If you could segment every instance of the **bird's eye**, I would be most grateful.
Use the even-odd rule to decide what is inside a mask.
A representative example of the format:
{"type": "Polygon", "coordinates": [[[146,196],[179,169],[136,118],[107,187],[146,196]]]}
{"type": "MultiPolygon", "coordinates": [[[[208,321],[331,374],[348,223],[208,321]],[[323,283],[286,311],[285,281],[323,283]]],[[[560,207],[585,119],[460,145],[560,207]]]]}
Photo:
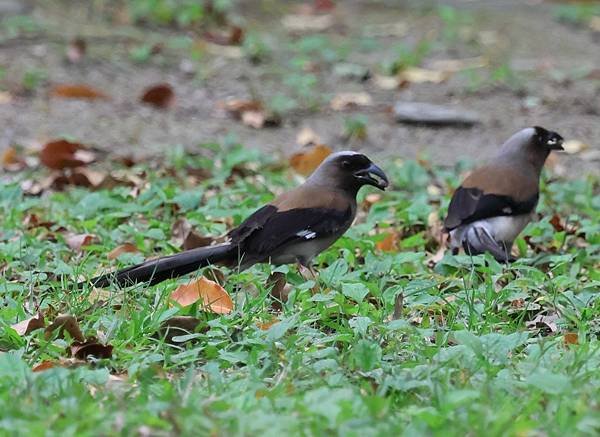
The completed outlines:
{"type": "Polygon", "coordinates": [[[351,163],[349,161],[344,160],[341,164],[343,169],[349,169],[351,167],[351,163]]]}
{"type": "Polygon", "coordinates": [[[555,137],[551,137],[553,138],[548,139],[547,144],[550,145],[555,145],[557,143],[557,139],[555,137]]]}

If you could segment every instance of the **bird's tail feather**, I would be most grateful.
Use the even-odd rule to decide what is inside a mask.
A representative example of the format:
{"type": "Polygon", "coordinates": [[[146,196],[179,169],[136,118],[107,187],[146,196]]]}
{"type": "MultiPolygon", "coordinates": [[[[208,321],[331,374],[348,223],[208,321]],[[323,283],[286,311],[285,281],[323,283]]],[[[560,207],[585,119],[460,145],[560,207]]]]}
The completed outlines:
{"type": "Polygon", "coordinates": [[[147,261],[141,264],[119,271],[103,275],[95,278],[90,281],[95,287],[105,287],[112,284],[124,286],[142,282],[146,282],[151,285],[190,273],[198,269],[212,264],[223,263],[231,264],[237,253],[237,246],[227,243],[219,245],[198,248],[167,256],[147,261]]]}

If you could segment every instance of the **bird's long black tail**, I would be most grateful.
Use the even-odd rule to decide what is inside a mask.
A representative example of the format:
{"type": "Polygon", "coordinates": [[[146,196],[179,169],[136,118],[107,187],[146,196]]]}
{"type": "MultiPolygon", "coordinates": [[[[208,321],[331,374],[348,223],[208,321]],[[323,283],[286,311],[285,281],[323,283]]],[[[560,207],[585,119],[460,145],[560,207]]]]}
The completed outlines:
{"type": "MultiPolygon", "coordinates": [[[[120,286],[126,286],[142,282],[146,282],[151,285],[190,273],[201,267],[220,263],[233,264],[237,257],[237,246],[228,243],[219,245],[197,248],[172,255],[150,260],[138,265],[116,272],[105,274],[89,281],[96,287],[106,287],[112,284],[120,286]]],[[[80,282],[79,286],[85,284],[80,282]]]]}

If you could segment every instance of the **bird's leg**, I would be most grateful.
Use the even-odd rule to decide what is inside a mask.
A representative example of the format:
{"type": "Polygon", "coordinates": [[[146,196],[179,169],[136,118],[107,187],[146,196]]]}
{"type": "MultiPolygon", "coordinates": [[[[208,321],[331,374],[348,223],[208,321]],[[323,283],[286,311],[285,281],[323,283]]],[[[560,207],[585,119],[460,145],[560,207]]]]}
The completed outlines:
{"type": "Polygon", "coordinates": [[[298,259],[297,263],[299,272],[303,279],[307,280],[314,280],[315,284],[312,289],[313,294],[318,292],[318,275],[310,263],[304,263],[298,259]]]}

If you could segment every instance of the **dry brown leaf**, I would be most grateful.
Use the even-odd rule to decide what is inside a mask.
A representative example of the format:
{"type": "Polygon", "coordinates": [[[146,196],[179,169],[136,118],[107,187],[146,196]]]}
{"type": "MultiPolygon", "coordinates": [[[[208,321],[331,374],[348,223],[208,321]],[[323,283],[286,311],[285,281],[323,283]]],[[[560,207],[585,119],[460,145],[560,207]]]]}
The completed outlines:
{"type": "Polygon", "coordinates": [[[27,166],[25,160],[20,157],[17,151],[14,147],[8,147],[3,151],[0,159],[1,163],[3,169],[9,171],[18,171],[23,169],[27,166]]]}
{"type": "Polygon", "coordinates": [[[169,84],[164,83],[162,84],[157,84],[145,89],[140,99],[141,102],[155,107],[159,109],[166,109],[170,107],[174,104],[175,100],[175,96],[174,92],[172,88],[169,84]]]}
{"type": "Polygon", "coordinates": [[[100,91],[84,84],[64,84],[60,85],[55,85],[50,92],[50,96],[59,98],[70,99],[82,99],[89,100],[108,99],[108,96],[100,91]]]}
{"type": "Polygon", "coordinates": [[[274,318],[266,322],[256,322],[256,326],[260,329],[264,331],[268,330],[269,328],[275,324],[280,322],[280,320],[274,318]]]}
{"type": "Polygon", "coordinates": [[[184,218],[180,218],[172,225],[172,239],[175,245],[182,247],[185,250],[208,246],[212,244],[214,240],[212,237],[203,236],[196,232],[188,221],[184,218]]]}
{"type": "Polygon", "coordinates": [[[201,323],[199,319],[191,316],[174,316],[161,324],[158,334],[161,338],[165,338],[165,341],[169,343],[173,343],[173,337],[189,334],[194,332],[199,324],[201,323]]]}
{"type": "Polygon", "coordinates": [[[55,330],[60,329],[58,336],[62,339],[64,331],[67,331],[73,339],[79,342],[86,341],[81,331],[78,323],[75,317],[71,315],[59,315],[52,323],[46,327],[45,332],[46,338],[50,338],[50,337],[55,330]]]}
{"type": "Polygon", "coordinates": [[[118,258],[121,254],[126,253],[138,253],[139,251],[137,247],[134,244],[130,243],[125,243],[121,245],[110,251],[107,256],[109,260],[113,260],[118,258]]]}
{"type": "Polygon", "coordinates": [[[566,332],[563,337],[564,344],[568,346],[569,345],[574,345],[578,344],[578,333],[574,332],[566,332]]]}
{"type": "Polygon", "coordinates": [[[565,152],[569,154],[575,154],[585,150],[589,148],[590,146],[586,143],[583,142],[579,140],[569,140],[564,142],[562,146],[565,152]]]}
{"type": "Polygon", "coordinates": [[[97,237],[92,234],[71,234],[66,237],[66,242],[69,247],[73,250],[80,252],[82,249],[82,247],[89,245],[96,241],[97,237]]]}
{"type": "Polygon", "coordinates": [[[415,67],[410,67],[403,70],[398,73],[398,77],[401,82],[405,81],[409,83],[440,83],[448,79],[453,73],[446,71],[431,70],[415,67]]]}
{"type": "Polygon", "coordinates": [[[335,95],[331,102],[330,106],[333,110],[342,111],[359,107],[364,106],[371,106],[373,102],[372,103],[372,98],[368,93],[364,92],[358,92],[356,93],[342,93],[335,95]]]}
{"type": "Polygon", "coordinates": [[[13,99],[13,98],[12,94],[6,91],[0,91],[0,104],[7,104],[12,103],[13,99]]]}
{"type": "Polygon", "coordinates": [[[320,164],[328,156],[333,152],[328,146],[321,144],[307,147],[291,156],[290,160],[290,164],[296,172],[304,176],[310,175],[320,164]]]}
{"type": "Polygon", "coordinates": [[[287,31],[300,33],[309,32],[316,32],[323,31],[331,27],[334,23],[333,15],[328,14],[319,16],[295,14],[291,14],[283,17],[282,24],[287,31]]]}
{"type": "Polygon", "coordinates": [[[28,334],[37,329],[44,328],[45,324],[43,315],[40,312],[38,315],[34,316],[12,325],[11,326],[17,333],[20,337],[28,334]]]}
{"type": "Polygon", "coordinates": [[[77,359],[85,360],[90,356],[101,359],[108,359],[112,357],[113,345],[105,345],[100,343],[95,339],[90,339],[86,341],[75,342],[70,346],[70,350],[71,356],[77,359]]]}
{"type": "Polygon", "coordinates": [[[204,39],[214,44],[226,46],[239,45],[243,42],[244,38],[244,31],[241,27],[237,26],[231,26],[226,33],[205,32],[204,39]]]}
{"type": "Polygon", "coordinates": [[[51,361],[45,360],[33,367],[32,370],[34,372],[41,372],[55,367],[55,363],[51,361]]]}
{"type": "Polygon", "coordinates": [[[195,303],[201,301],[204,310],[220,314],[229,314],[233,309],[233,303],[230,296],[225,289],[215,282],[201,276],[200,278],[187,284],[180,285],[171,295],[171,299],[182,306],[187,306],[195,303]]]}
{"type": "Polygon", "coordinates": [[[81,61],[85,55],[86,51],[86,47],[87,45],[85,39],[78,37],[71,40],[67,48],[66,55],[67,60],[71,63],[77,63],[81,61]]]}
{"type": "Polygon", "coordinates": [[[265,123],[265,115],[263,111],[246,111],[242,113],[241,121],[246,125],[254,128],[259,129],[263,127],[265,123]]]}
{"type": "Polygon", "coordinates": [[[57,170],[61,170],[65,168],[77,167],[89,164],[95,160],[95,155],[83,145],[79,143],[74,143],[63,139],[49,142],[43,146],[39,154],[40,160],[46,167],[57,170]]]}
{"type": "Polygon", "coordinates": [[[399,235],[396,231],[392,230],[384,233],[385,237],[384,239],[376,243],[376,248],[384,252],[398,252],[399,235]]]}
{"type": "Polygon", "coordinates": [[[550,220],[549,222],[553,227],[555,231],[560,232],[564,231],[566,229],[565,228],[560,218],[557,214],[554,214],[550,220]]]}
{"type": "Polygon", "coordinates": [[[220,104],[230,115],[237,119],[241,119],[244,112],[253,111],[261,111],[264,109],[262,103],[255,100],[233,99],[220,104]]]}
{"type": "Polygon", "coordinates": [[[309,127],[305,127],[296,135],[296,143],[301,146],[315,145],[322,143],[321,139],[315,131],[309,127]]]}

